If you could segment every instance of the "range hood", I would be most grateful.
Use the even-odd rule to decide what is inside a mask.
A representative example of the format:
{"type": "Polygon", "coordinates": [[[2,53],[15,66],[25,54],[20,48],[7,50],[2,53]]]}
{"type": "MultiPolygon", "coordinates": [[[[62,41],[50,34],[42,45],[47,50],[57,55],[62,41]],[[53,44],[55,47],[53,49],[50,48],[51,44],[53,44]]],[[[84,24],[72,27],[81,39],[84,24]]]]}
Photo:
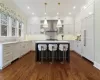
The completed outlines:
{"type": "Polygon", "coordinates": [[[47,40],[57,40],[58,30],[56,26],[57,26],[57,20],[50,20],[46,21],[48,22],[48,28],[45,29],[45,35],[47,36],[47,40]]]}

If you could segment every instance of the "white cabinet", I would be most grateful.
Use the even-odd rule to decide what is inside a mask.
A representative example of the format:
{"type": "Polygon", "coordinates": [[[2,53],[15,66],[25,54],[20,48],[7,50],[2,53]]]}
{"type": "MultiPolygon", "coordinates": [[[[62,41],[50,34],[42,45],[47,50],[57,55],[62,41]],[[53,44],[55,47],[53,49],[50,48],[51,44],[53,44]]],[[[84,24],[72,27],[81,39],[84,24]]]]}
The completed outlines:
{"type": "Polygon", "coordinates": [[[32,50],[35,51],[35,41],[32,41],[32,50]]]}
{"type": "Polygon", "coordinates": [[[32,41],[23,41],[25,42],[20,42],[10,43],[4,44],[0,44],[0,69],[2,69],[12,62],[13,61],[17,59],[18,58],[19,58],[27,53],[32,50],[32,41]]]}
{"type": "Polygon", "coordinates": [[[2,66],[4,67],[12,62],[13,58],[12,52],[12,48],[11,44],[7,45],[9,44],[3,44],[5,45],[0,45],[1,46],[0,49],[1,53],[0,51],[0,61],[1,65],[0,63],[0,68],[1,70],[2,66]]]}
{"type": "Polygon", "coordinates": [[[74,40],[68,40],[68,41],[70,44],[70,50],[74,50],[74,40]]]}
{"type": "Polygon", "coordinates": [[[80,34],[81,34],[81,21],[77,21],[79,22],[75,22],[75,35],[80,34]]]}
{"type": "Polygon", "coordinates": [[[17,43],[13,43],[12,45],[11,43],[12,48],[11,52],[12,50],[13,60],[17,60],[15,59],[19,58],[20,55],[19,50],[19,44],[17,43]]]}
{"type": "Polygon", "coordinates": [[[72,24],[64,24],[64,34],[74,34],[74,25],[72,24]]]}
{"type": "Polygon", "coordinates": [[[74,51],[80,55],[82,55],[82,46],[81,48],[82,44],[81,46],[81,41],[76,41],[75,39],[74,44],[74,51]]]}
{"type": "Polygon", "coordinates": [[[8,30],[8,20],[9,20],[8,16],[2,13],[0,15],[0,36],[7,36],[8,30]]]}
{"type": "Polygon", "coordinates": [[[91,15],[87,17],[88,18],[83,19],[82,24],[82,56],[83,56],[93,62],[94,60],[94,21],[93,23],[94,19],[93,16],[95,15],[91,15]]]}

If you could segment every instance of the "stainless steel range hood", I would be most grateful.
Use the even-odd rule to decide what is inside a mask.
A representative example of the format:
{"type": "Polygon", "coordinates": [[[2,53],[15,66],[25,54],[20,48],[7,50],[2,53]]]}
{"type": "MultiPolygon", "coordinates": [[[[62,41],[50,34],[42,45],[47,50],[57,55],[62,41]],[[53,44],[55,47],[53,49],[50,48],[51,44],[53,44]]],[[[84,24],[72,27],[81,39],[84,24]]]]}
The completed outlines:
{"type": "Polygon", "coordinates": [[[56,26],[57,26],[57,20],[48,20],[48,27],[45,31],[45,33],[47,36],[47,40],[57,40],[57,38],[58,30],[56,26]]]}

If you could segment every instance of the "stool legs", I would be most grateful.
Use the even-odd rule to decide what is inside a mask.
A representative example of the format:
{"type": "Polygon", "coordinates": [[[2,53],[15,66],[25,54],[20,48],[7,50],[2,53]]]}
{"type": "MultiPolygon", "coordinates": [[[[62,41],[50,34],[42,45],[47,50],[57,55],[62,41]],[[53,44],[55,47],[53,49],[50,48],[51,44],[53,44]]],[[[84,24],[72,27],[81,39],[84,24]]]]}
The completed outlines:
{"type": "Polygon", "coordinates": [[[41,51],[41,63],[43,63],[43,51],[41,51]]]}
{"type": "Polygon", "coordinates": [[[52,53],[52,63],[54,63],[54,50],[52,53]]]}
{"type": "Polygon", "coordinates": [[[66,60],[66,51],[64,52],[65,56],[65,62],[66,60]]]}
{"type": "Polygon", "coordinates": [[[65,56],[65,51],[63,51],[63,62],[64,64],[65,56]]]}
{"type": "Polygon", "coordinates": [[[41,64],[41,52],[39,52],[39,64],[41,64]]]}
{"type": "Polygon", "coordinates": [[[44,55],[43,56],[44,52],[44,48],[42,47],[41,47],[41,63],[43,63],[44,55]]]}

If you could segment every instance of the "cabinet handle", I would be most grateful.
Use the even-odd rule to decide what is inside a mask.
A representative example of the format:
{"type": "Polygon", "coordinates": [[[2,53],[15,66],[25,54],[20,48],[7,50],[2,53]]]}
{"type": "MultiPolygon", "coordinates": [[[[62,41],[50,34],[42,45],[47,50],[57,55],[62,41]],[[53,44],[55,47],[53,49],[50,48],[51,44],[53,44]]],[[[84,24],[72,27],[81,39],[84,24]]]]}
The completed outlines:
{"type": "Polygon", "coordinates": [[[8,62],[10,60],[5,60],[8,62]]]}
{"type": "Polygon", "coordinates": [[[86,46],[86,30],[84,30],[84,46],[86,46]]]}
{"type": "Polygon", "coordinates": [[[9,52],[5,53],[8,54],[9,54],[9,52]]]}

